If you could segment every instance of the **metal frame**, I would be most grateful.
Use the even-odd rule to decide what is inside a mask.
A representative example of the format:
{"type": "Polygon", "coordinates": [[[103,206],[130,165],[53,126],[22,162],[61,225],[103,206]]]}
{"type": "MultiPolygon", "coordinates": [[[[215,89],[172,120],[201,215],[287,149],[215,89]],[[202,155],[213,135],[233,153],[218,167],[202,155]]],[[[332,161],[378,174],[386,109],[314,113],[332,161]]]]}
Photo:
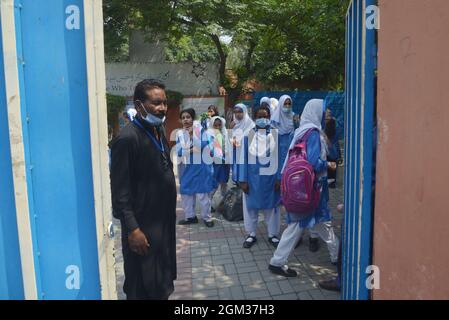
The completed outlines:
{"type": "Polygon", "coordinates": [[[102,299],[117,299],[114,252],[114,242],[110,235],[109,227],[112,221],[112,209],[109,178],[108,151],[107,112],[104,49],[102,1],[92,0],[84,0],[84,15],[87,71],[89,106],[90,129],[92,160],[92,166],[97,232],[97,245],[102,299]]]}
{"type": "Polygon", "coordinates": [[[366,269],[371,263],[372,255],[372,194],[371,196],[372,174],[374,97],[375,38],[375,30],[367,30],[365,26],[366,16],[366,7],[375,4],[376,0],[352,0],[348,9],[346,19],[346,67],[345,160],[345,193],[344,197],[345,209],[343,248],[342,298],[346,300],[365,300],[370,298],[370,293],[365,283],[367,278],[366,269]]]}
{"type": "Polygon", "coordinates": [[[8,120],[10,135],[10,141],[13,175],[17,222],[22,270],[25,299],[29,299],[34,300],[38,298],[38,286],[35,274],[36,274],[35,258],[33,249],[32,226],[32,222],[30,218],[30,209],[28,196],[30,192],[27,181],[29,178],[28,172],[29,168],[26,168],[26,152],[24,144],[23,123],[21,108],[20,81],[16,35],[15,14],[16,8],[14,4],[14,0],[2,0],[0,12],[1,14],[3,46],[5,81],[6,94],[7,100],[8,120]]]}
{"type": "MultiPolygon", "coordinates": [[[[6,97],[8,117],[9,135],[16,211],[24,294],[24,299],[46,299],[45,294],[42,290],[39,246],[37,240],[37,217],[33,207],[33,184],[31,180],[31,174],[33,169],[29,143],[28,118],[25,89],[24,71],[26,67],[22,52],[21,25],[21,0],[2,0],[0,4],[1,23],[6,97]]],[[[87,82],[89,110],[89,120],[95,217],[98,263],[102,299],[117,299],[114,263],[114,243],[109,230],[112,221],[107,148],[108,141],[105,72],[103,38],[102,1],[92,0],[83,0],[85,37],[87,82]]]]}

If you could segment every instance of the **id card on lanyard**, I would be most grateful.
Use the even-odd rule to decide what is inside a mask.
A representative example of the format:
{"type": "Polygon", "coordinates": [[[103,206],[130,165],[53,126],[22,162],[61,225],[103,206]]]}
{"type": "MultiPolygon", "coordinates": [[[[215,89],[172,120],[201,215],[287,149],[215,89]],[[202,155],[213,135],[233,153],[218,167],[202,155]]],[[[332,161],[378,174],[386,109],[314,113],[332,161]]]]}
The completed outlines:
{"type": "Polygon", "coordinates": [[[163,160],[164,171],[168,169],[168,161],[164,146],[162,139],[158,139],[161,141],[157,141],[156,137],[145,128],[143,126],[137,119],[133,119],[133,124],[134,124],[143,130],[153,143],[155,146],[160,152],[162,156],[163,160]]]}

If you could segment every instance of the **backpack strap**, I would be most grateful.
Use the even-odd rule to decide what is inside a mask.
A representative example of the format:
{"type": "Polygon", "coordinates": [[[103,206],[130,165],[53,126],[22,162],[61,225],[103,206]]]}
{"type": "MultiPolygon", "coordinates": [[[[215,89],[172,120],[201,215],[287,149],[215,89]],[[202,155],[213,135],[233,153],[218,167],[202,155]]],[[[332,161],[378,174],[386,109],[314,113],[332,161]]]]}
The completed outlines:
{"type": "Polygon", "coordinates": [[[307,141],[309,137],[313,131],[318,131],[318,129],[316,128],[310,128],[299,141],[297,144],[304,143],[304,149],[302,151],[304,155],[304,156],[307,160],[307,153],[308,155],[307,148],[307,141]]]}
{"type": "Polygon", "coordinates": [[[312,132],[314,131],[318,131],[318,129],[316,128],[312,128],[308,130],[300,140],[301,141],[307,141],[307,140],[312,132]]]}

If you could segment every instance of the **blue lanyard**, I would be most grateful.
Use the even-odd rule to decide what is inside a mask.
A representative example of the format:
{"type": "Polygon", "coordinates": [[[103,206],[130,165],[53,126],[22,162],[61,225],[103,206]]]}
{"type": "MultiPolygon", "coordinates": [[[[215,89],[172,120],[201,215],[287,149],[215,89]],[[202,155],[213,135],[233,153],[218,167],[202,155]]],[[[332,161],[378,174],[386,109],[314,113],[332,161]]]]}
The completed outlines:
{"type": "Polygon", "coordinates": [[[162,141],[158,142],[154,136],[147,130],[142,126],[136,118],[135,120],[134,118],[133,123],[142,129],[152,141],[159,151],[164,154],[164,146],[162,141]]]}

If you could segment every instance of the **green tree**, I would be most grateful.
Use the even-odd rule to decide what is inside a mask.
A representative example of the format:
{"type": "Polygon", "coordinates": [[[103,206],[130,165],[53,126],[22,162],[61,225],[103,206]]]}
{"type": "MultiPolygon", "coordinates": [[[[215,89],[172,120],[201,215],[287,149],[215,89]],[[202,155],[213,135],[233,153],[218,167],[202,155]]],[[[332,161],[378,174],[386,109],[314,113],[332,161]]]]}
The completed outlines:
{"type": "Polygon", "coordinates": [[[220,83],[225,86],[233,101],[241,92],[244,84],[248,79],[256,79],[272,88],[283,89],[302,88],[306,89],[337,88],[342,85],[344,65],[344,17],[349,0],[200,0],[175,0],[171,1],[155,0],[105,0],[105,33],[107,57],[113,59],[123,58],[130,30],[137,29],[144,31],[148,40],[161,39],[168,43],[166,59],[172,62],[195,61],[193,62],[216,61],[219,65],[220,83]],[[227,69],[232,69],[233,79],[227,78],[227,69]]]}
{"type": "Polygon", "coordinates": [[[255,57],[255,67],[258,79],[276,89],[282,88],[291,89],[297,88],[310,89],[341,89],[343,84],[345,36],[345,14],[349,1],[345,0],[293,0],[286,2],[278,1],[277,10],[276,28],[272,29],[273,33],[266,36],[261,44],[271,49],[259,51],[255,57]]]}

